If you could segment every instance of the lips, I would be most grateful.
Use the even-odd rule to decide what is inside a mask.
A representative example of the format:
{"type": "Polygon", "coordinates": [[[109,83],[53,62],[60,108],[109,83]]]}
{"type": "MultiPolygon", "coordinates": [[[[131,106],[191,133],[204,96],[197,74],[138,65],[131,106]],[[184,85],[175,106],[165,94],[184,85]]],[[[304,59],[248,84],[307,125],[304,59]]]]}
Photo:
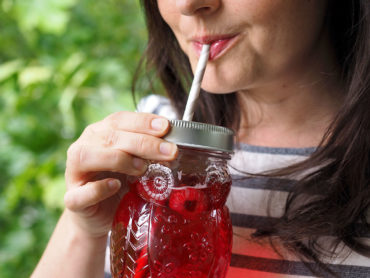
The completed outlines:
{"type": "Polygon", "coordinates": [[[209,60],[214,60],[218,58],[229,49],[231,48],[231,47],[234,43],[236,41],[237,35],[233,34],[235,35],[228,35],[208,36],[198,37],[193,39],[193,45],[198,56],[200,56],[201,51],[203,43],[204,44],[210,44],[210,53],[209,60]]]}

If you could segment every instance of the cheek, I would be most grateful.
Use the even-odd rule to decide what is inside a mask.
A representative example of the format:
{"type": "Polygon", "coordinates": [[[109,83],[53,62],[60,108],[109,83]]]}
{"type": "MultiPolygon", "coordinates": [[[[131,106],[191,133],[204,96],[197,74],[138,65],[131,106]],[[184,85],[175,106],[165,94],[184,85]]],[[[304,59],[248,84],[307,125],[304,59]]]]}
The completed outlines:
{"type": "Polygon", "coordinates": [[[172,1],[166,0],[159,0],[157,1],[159,12],[162,18],[169,26],[172,30],[176,29],[176,28],[178,24],[176,19],[179,18],[178,10],[176,9],[175,5],[171,4],[172,1]]]}
{"type": "Polygon", "coordinates": [[[182,49],[184,49],[184,39],[182,35],[181,28],[182,28],[181,23],[181,14],[176,6],[175,4],[174,6],[173,0],[157,0],[159,12],[162,17],[162,18],[167,24],[170,28],[174,34],[182,49]]]}
{"type": "MultiPolygon", "coordinates": [[[[300,39],[307,38],[306,41],[311,39],[319,33],[322,26],[326,10],[327,0],[275,0],[238,0],[245,3],[239,5],[244,13],[245,19],[249,26],[251,43],[256,46],[256,50],[267,46],[273,46],[276,44],[289,44],[293,42],[298,43],[300,39]]],[[[239,10],[239,18],[244,18],[239,10]]]]}
{"type": "Polygon", "coordinates": [[[320,1],[316,0],[308,1],[300,1],[286,0],[282,1],[276,0],[272,6],[264,8],[264,4],[273,1],[260,1],[260,2],[253,15],[251,27],[249,31],[249,42],[256,55],[263,65],[265,69],[270,72],[287,69],[293,64],[301,63],[317,50],[317,46],[322,38],[322,34],[324,27],[324,23],[326,7],[326,1],[320,1]]]}

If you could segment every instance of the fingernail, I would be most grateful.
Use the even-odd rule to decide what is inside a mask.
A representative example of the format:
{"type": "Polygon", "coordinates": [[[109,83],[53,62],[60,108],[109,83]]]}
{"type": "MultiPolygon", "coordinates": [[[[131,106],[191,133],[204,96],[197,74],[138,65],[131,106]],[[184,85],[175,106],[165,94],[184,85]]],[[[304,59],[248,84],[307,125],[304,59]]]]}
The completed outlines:
{"type": "Polygon", "coordinates": [[[174,153],[176,149],[176,145],[175,145],[171,143],[164,142],[160,144],[159,149],[162,154],[170,156],[171,155],[174,153]]]}
{"type": "Polygon", "coordinates": [[[146,165],[143,159],[138,158],[134,157],[132,161],[134,168],[136,168],[138,170],[143,171],[146,166],[146,165]]]}
{"type": "Polygon", "coordinates": [[[167,125],[168,124],[166,120],[161,118],[157,118],[152,120],[151,125],[152,129],[159,131],[164,130],[167,125]]]}
{"type": "Polygon", "coordinates": [[[108,183],[109,188],[112,189],[116,189],[120,187],[121,183],[119,180],[118,180],[112,179],[114,180],[109,180],[108,183]]]}

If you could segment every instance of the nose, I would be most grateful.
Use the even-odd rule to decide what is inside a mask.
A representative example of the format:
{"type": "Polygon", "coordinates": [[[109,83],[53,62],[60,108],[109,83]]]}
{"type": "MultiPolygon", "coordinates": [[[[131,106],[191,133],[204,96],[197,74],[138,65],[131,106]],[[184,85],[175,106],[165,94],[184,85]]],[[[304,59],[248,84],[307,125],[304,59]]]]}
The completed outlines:
{"type": "Polygon", "coordinates": [[[189,16],[202,13],[204,14],[211,13],[215,11],[220,7],[221,3],[222,0],[177,0],[176,3],[177,8],[178,8],[183,15],[187,15],[189,16]]]}

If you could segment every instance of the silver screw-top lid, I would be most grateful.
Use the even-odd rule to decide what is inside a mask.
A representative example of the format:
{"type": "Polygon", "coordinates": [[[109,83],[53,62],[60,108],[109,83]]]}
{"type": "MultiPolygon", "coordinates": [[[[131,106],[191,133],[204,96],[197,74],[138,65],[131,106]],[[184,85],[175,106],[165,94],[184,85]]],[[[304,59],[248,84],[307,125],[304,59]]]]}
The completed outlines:
{"type": "Polygon", "coordinates": [[[196,122],[179,120],[170,120],[171,128],[168,134],[163,138],[166,140],[177,144],[181,146],[185,146],[195,148],[205,149],[209,150],[227,152],[233,152],[234,132],[230,129],[224,127],[208,124],[196,122]]]}

